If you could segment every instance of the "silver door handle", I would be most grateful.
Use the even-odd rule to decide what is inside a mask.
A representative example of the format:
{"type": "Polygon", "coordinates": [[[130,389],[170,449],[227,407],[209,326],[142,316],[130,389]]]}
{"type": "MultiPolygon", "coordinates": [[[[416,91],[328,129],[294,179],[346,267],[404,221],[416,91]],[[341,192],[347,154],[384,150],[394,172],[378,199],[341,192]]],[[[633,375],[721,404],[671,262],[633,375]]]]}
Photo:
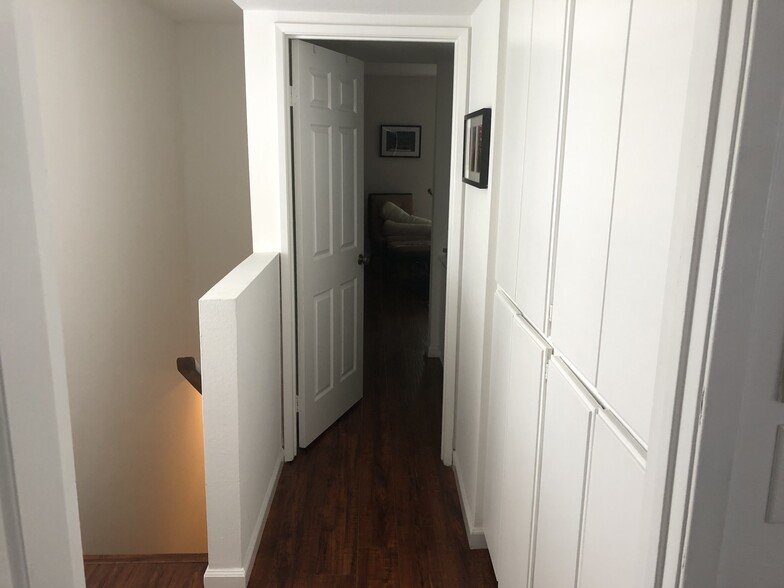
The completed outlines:
{"type": "Polygon", "coordinates": [[[369,264],[370,262],[370,256],[366,256],[362,254],[359,254],[357,261],[358,265],[362,265],[365,266],[369,264]]]}

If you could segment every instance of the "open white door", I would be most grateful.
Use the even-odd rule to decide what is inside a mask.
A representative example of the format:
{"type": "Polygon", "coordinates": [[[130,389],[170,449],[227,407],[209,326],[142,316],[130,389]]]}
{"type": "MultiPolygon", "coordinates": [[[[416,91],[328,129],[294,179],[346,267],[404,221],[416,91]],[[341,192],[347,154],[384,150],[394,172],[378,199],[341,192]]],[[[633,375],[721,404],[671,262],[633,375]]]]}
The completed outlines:
{"type": "Polygon", "coordinates": [[[298,434],[300,447],[306,447],[362,397],[363,381],[364,211],[363,167],[364,65],[361,61],[303,41],[292,40],[292,66],[293,141],[297,304],[298,434]]]}

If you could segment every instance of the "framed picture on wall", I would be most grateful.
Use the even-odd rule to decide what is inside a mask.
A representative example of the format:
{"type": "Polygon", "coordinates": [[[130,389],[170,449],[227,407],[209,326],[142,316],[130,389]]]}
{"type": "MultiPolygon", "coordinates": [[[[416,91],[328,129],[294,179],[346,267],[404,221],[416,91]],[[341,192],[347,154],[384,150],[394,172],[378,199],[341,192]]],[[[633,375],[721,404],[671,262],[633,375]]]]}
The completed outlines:
{"type": "Polygon", "coordinates": [[[380,157],[389,157],[418,158],[421,156],[421,125],[381,125],[380,130],[380,157]]]}
{"type": "Polygon", "coordinates": [[[466,115],[464,125],[463,182],[478,188],[486,189],[488,185],[491,118],[491,108],[485,108],[466,115]]]}

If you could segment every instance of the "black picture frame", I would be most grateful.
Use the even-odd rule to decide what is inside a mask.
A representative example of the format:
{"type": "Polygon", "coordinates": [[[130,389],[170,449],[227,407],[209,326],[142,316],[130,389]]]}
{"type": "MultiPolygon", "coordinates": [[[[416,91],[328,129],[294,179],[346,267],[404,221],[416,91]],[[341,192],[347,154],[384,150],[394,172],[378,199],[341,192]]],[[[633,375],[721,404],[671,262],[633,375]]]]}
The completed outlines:
{"type": "Polygon", "coordinates": [[[463,165],[463,183],[485,190],[488,186],[491,127],[491,108],[484,108],[468,114],[464,118],[463,165]]]}
{"type": "Polygon", "coordinates": [[[380,157],[409,158],[421,158],[421,125],[380,124],[380,157]]]}

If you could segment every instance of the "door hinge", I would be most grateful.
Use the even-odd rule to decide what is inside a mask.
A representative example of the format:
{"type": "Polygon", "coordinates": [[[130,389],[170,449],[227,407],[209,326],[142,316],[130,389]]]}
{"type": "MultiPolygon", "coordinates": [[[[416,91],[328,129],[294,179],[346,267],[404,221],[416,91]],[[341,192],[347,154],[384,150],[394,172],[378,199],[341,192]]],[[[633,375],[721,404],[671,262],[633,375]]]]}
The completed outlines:
{"type": "Polygon", "coordinates": [[[299,395],[296,395],[295,398],[295,412],[298,413],[300,412],[299,397],[299,395]]]}
{"type": "Polygon", "coordinates": [[[296,94],[294,86],[288,86],[287,89],[287,93],[286,98],[288,103],[287,106],[292,107],[294,107],[295,103],[296,94]]]}
{"type": "Polygon", "coordinates": [[[544,373],[544,379],[545,381],[548,380],[549,376],[549,372],[550,362],[548,359],[545,364],[544,373]]]}
{"type": "Polygon", "coordinates": [[[551,326],[552,326],[553,312],[553,306],[551,303],[548,307],[547,312],[547,321],[548,331],[551,326]]]}

